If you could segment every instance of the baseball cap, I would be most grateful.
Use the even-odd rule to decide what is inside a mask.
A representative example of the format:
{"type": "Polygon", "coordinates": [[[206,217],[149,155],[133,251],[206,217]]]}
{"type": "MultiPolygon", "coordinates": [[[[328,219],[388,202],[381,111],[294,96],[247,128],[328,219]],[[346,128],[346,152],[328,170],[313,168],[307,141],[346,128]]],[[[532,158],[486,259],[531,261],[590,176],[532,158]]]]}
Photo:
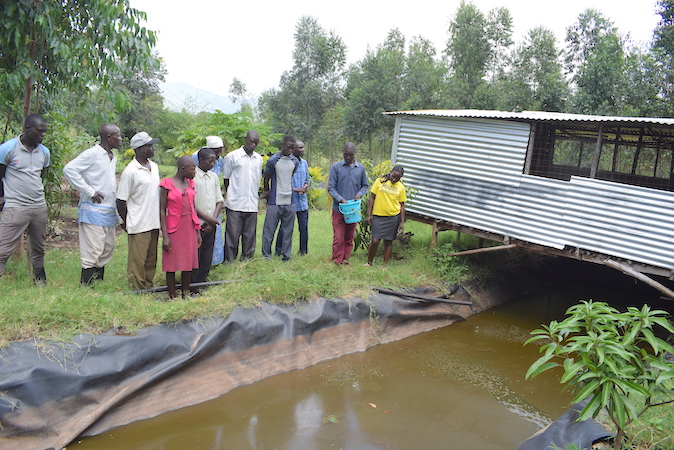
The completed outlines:
{"type": "Polygon", "coordinates": [[[144,145],[157,143],[159,140],[159,138],[153,138],[146,132],[139,132],[132,137],[130,141],[130,145],[132,149],[136,149],[144,145]]]}

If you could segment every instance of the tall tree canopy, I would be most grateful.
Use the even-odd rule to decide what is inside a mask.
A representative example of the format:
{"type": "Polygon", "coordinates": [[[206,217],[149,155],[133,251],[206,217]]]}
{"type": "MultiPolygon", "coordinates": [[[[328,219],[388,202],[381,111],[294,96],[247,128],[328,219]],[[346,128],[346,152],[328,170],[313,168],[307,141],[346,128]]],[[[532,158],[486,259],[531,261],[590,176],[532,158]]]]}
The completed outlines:
{"type": "Polygon", "coordinates": [[[7,87],[2,90],[6,102],[10,102],[9,96],[24,98],[24,116],[31,111],[32,94],[64,87],[84,92],[92,85],[107,86],[117,73],[129,74],[135,70],[143,70],[149,62],[154,61],[151,52],[155,42],[155,33],[139,25],[146,17],[144,13],[130,7],[129,0],[17,0],[1,2],[3,25],[0,29],[0,85],[7,87]]]}
{"type": "Polygon", "coordinates": [[[267,117],[273,124],[275,130],[284,133],[294,133],[303,139],[309,151],[311,142],[322,124],[326,112],[340,100],[342,95],[342,75],[346,59],[346,47],[341,38],[334,32],[326,32],[312,16],[302,16],[297,24],[295,34],[295,48],[293,52],[294,65],[292,69],[282,74],[279,89],[273,89],[264,93],[261,100],[261,105],[267,117]]]}
{"type": "Polygon", "coordinates": [[[567,41],[566,58],[567,69],[572,78],[573,96],[571,100],[572,112],[595,114],[606,114],[610,115],[619,113],[625,59],[622,39],[612,21],[603,16],[598,10],[588,9],[579,15],[577,22],[567,28],[566,43],[567,41]]]}

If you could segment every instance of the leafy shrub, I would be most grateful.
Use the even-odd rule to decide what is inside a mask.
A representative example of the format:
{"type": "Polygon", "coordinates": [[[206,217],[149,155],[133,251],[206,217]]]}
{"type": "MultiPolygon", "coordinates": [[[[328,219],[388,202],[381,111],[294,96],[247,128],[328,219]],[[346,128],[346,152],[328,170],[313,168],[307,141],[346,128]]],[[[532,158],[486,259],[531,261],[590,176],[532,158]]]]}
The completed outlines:
{"type": "Polygon", "coordinates": [[[541,340],[547,341],[539,350],[545,354],[532,364],[526,375],[528,379],[555,367],[563,366],[564,373],[560,381],[572,389],[577,394],[572,403],[591,398],[580,414],[579,421],[597,416],[604,409],[617,429],[615,449],[621,449],[626,427],[650,408],[674,402],[674,393],[667,387],[667,383],[674,378],[674,364],[667,360],[667,355],[674,353],[672,346],[655,335],[654,328],[659,327],[671,334],[674,328],[667,319],[668,312],[652,309],[646,304],[640,309],[631,306],[623,314],[603,302],[584,301],[566,310],[567,318],[561,322],[553,321],[539,329],[532,331],[533,336],[524,345],[541,340]]]}

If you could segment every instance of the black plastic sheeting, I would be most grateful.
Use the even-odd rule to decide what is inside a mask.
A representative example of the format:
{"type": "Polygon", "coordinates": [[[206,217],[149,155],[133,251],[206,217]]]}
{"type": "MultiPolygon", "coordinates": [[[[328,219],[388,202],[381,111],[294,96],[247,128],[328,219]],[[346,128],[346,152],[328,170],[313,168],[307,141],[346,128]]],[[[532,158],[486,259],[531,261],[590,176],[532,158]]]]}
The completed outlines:
{"type": "Polygon", "coordinates": [[[558,449],[575,448],[579,450],[588,450],[592,448],[593,443],[613,435],[596,421],[592,419],[576,422],[582,410],[589,400],[580,403],[576,403],[559,418],[527,440],[520,445],[516,450],[551,450],[558,449]]]}
{"type": "Polygon", "coordinates": [[[363,351],[373,345],[396,340],[453,323],[471,314],[470,307],[443,303],[411,301],[384,295],[372,295],[368,301],[360,299],[324,299],[288,306],[263,305],[258,308],[236,310],[226,318],[155,327],[133,336],[104,335],[100,336],[80,335],[70,344],[22,342],[14,343],[0,352],[0,449],[29,449],[62,448],[79,436],[97,434],[114,427],[215,398],[237,386],[251,383],[270,375],[304,367],[348,353],[363,351]]]}

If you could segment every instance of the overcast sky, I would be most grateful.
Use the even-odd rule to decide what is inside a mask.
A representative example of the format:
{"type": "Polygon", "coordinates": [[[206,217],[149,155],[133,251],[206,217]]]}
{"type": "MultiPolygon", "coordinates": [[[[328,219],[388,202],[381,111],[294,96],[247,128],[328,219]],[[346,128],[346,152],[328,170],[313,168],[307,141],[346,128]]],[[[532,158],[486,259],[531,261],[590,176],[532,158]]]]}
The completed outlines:
{"type": "MultiPolygon", "coordinates": [[[[390,29],[397,27],[407,39],[420,35],[433,42],[439,53],[445,48],[449,22],[461,1],[414,0],[400,3],[376,0],[344,0],[337,2],[310,0],[290,0],[278,2],[191,0],[177,4],[161,0],[130,0],[131,6],[147,13],[146,27],[158,32],[158,52],[164,59],[168,71],[167,82],[186,82],[225,97],[234,76],[243,81],[252,95],[257,96],[264,90],[277,86],[281,73],[292,68],[295,26],[302,15],[314,16],[324,29],[335,31],[346,43],[348,64],[362,59],[368,46],[374,48],[384,41],[390,29]]],[[[656,0],[566,0],[551,2],[533,2],[529,0],[472,0],[485,15],[494,7],[504,6],[509,9],[514,23],[514,38],[517,45],[530,28],[542,25],[556,33],[559,47],[563,46],[566,28],[575,22],[579,14],[587,8],[596,8],[614,22],[622,34],[628,35],[633,43],[648,43],[659,18],[655,13],[656,0]]]]}

